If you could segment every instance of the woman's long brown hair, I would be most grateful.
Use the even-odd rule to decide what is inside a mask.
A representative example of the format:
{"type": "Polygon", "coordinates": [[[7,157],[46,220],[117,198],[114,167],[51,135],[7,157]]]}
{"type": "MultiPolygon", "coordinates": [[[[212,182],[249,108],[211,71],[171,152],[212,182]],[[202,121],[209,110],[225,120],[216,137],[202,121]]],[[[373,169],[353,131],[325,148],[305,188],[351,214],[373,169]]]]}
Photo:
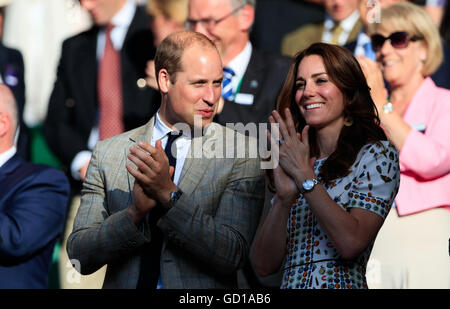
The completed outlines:
{"type": "MultiPolygon", "coordinates": [[[[326,183],[349,174],[351,166],[354,162],[359,151],[365,144],[382,140],[388,140],[381,126],[376,107],[370,95],[370,89],[367,83],[363,72],[358,62],[350,51],[340,46],[323,43],[315,43],[295,56],[292,63],[285,83],[278,98],[277,109],[284,119],[284,110],[289,107],[293,117],[297,132],[301,132],[306,123],[300,112],[299,108],[295,101],[295,94],[296,90],[295,83],[299,65],[304,58],[311,55],[319,55],[323,60],[326,71],[330,79],[339,89],[342,93],[344,98],[344,116],[353,121],[352,125],[343,127],[339,136],[336,149],[326,160],[320,169],[320,177],[326,183]]],[[[319,157],[319,150],[316,138],[316,130],[311,127],[309,131],[310,157],[319,157]]]]}

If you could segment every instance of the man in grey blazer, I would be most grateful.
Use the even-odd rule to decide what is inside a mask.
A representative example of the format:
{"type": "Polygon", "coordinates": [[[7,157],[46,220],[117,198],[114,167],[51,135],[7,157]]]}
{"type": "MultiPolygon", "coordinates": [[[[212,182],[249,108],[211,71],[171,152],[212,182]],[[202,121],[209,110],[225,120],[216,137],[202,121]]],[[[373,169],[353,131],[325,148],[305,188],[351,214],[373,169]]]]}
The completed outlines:
{"type": "Polygon", "coordinates": [[[146,125],[100,142],[96,145],[83,186],[81,204],[75,220],[73,231],[68,240],[67,249],[71,261],[82,274],[90,274],[107,263],[107,271],[103,288],[237,288],[237,272],[247,261],[249,250],[259,219],[263,204],[264,180],[259,158],[251,153],[250,145],[256,145],[255,141],[213,122],[221,92],[222,72],[221,60],[215,45],[202,34],[189,31],[173,33],[159,45],[155,59],[156,74],[162,99],[160,110],[146,125]],[[180,134],[172,146],[170,155],[163,150],[169,142],[169,135],[180,134]],[[175,167],[169,165],[169,157],[176,151],[175,167]],[[155,248],[159,251],[157,260],[148,252],[155,248]],[[159,233],[162,237],[160,250],[157,243],[159,233]],[[243,150],[245,155],[229,155],[243,150]]]}

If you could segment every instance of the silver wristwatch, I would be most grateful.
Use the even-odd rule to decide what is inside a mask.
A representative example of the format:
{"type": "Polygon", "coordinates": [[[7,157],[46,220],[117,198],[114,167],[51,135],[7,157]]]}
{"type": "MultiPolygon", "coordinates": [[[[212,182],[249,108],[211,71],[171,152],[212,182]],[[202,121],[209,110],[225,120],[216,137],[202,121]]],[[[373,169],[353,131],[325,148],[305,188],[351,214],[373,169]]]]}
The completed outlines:
{"type": "Polygon", "coordinates": [[[318,178],[315,178],[311,179],[307,179],[303,181],[300,189],[300,193],[303,194],[312,191],[313,189],[319,182],[318,178]]]}

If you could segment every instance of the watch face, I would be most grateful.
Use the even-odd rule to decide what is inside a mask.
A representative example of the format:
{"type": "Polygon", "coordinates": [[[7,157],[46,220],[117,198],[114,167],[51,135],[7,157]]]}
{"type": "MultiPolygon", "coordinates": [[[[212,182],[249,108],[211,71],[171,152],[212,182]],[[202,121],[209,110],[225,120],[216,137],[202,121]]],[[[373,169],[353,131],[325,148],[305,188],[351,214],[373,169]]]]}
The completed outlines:
{"type": "Polygon", "coordinates": [[[309,191],[313,189],[314,185],[315,185],[313,180],[312,179],[308,179],[304,181],[302,187],[303,185],[303,187],[305,191],[309,191]]]}

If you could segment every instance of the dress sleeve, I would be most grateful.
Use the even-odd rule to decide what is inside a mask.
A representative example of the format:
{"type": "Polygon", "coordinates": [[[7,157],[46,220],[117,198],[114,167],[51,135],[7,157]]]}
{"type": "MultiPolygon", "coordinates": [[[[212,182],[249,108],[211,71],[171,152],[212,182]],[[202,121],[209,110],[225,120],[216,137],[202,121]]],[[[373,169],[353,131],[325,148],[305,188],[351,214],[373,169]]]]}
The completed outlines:
{"type": "Polygon", "coordinates": [[[348,191],[349,199],[348,208],[359,208],[371,211],[379,215],[385,220],[388,214],[399,188],[400,174],[398,153],[394,146],[388,142],[379,142],[362,148],[362,154],[359,161],[354,166],[354,177],[349,185],[351,186],[348,191]]]}

